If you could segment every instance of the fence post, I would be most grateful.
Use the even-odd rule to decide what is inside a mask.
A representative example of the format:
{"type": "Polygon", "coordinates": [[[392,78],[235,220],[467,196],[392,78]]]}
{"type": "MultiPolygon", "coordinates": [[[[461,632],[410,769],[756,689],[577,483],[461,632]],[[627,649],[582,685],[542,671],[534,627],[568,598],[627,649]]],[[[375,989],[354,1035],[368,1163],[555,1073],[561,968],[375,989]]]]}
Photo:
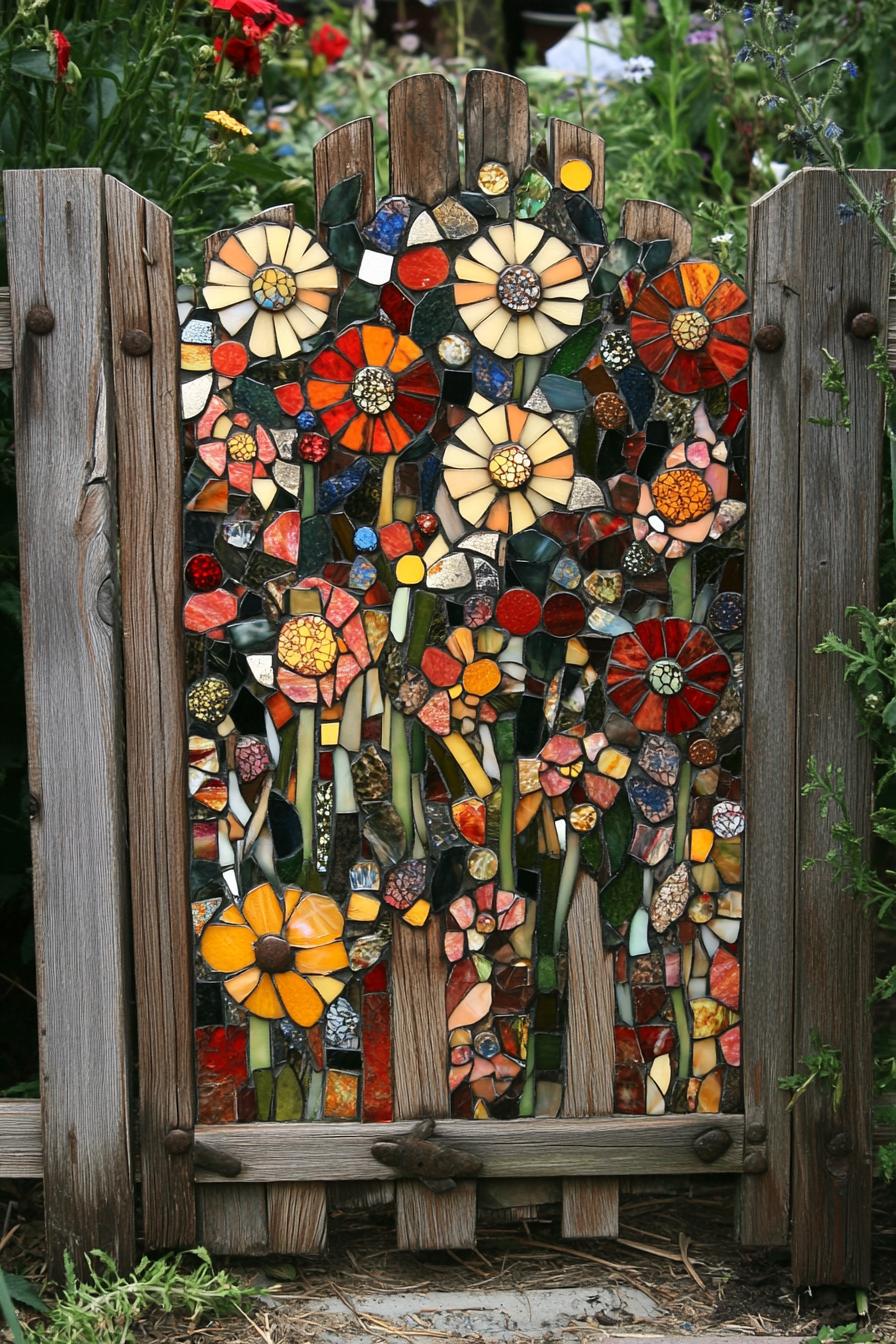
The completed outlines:
{"type": "Polygon", "coordinates": [[[102,172],[86,169],[8,172],[4,175],[13,333],[15,416],[29,767],[33,806],[32,837],[40,1031],[40,1067],[44,1145],[44,1189],[50,1271],[59,1276],[66,1250],[83,1269],[85,1252],[102,1248],[126,1268],[134,1255],[134,1216],[130,1145],[125,833],[119,627],[116,564],[114,444],[109,391],[102,172]]]}
{"type": "MultiPolygon", "coordinates": [[[[843,768],[847,812],[856,828],[867,828],[872,795],[873,773],[871,744],[862,736],[840,659],[816,656],[814,648],[829,630],[848,635],[847,605],[876,603],[884,402],[882,387],[870,369],[871,345],[851,332],[851,320],[859,311],[872,313],[885,340],[891,259],[863,219],[837,224],[844,188],[832,170],[809,169],[803,172],[800,463],[800,526],[794,573],[799,575],[797,780],[804,778],[808,757],[843,768]],[[824,348],[842,362],[851,398],[851,429],[837,423],[843,418],[837,397],[821,387],[824,348]],[[812,424],[813,418],[833,418],[834,425],[812,424]]],[[[872,978],[871,928],[858,903],[838,885],[823,861],[800,876],[796,889],[793,1060],[806,1056],[812,1031],[841,1052],[844,1085],[842,1105],[835,1111],[829,1087],[812,1086],[793,1110],[793,1277],[798,1284],[841,1282],[866,1286],[870,1276],[872,1060],[867,998],[872,978]]],[[[815,796],[800,800],[796,854],[822,860],[830,844],[831,820],[822,818],[815,796]]],[[[866,171],[855,174],[867,194],[891,194],[893,171],[866,171]]]]}

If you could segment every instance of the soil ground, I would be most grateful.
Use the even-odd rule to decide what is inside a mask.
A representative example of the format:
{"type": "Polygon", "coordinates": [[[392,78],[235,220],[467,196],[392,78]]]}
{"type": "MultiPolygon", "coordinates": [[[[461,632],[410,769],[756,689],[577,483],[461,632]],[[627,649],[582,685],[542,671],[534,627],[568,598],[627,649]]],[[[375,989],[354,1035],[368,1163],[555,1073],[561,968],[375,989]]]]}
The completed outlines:
{"type": "MultiPolygon", "coordinates": [[[[633,1337],[657,1342],[668,1338],[773,1337],[811,1338],[821,1327],[855,1322],[855,1297],[847,1290],[822,1289],[798,1295],[790,1284],[787,1254],[739,1248],[732,1230],[736,1183],[717,1178],[676,1182],[673,1190],[642,1188],[621,1196],[619,1241],[562,1243],[557,1219],[545,1218],[508,1226],[480,1225],[476,1251],[407,1254],[395,1251],[391,1213],[387,1210],[331,1214],[329,1255],[324,1260],[275,1258],[231,1263],[236,1274],[263,1289],[254,1313],[201,1327],[171,1320],[147,1322],[138,1336],[148,1344],[298,1344],[302,1341],[424,1341],[537,1339],[575,1344],[633,1337]],[[515,1293],[539,1294],[539,1302],[579,1302],[573,1321],[559,1309],[556,1320],[532,1333],[444,1328],[443,1319],[425,1315],[395,1316],[369,1309],[372,1295],[443,1294],[468,1297],[480,1293],[483,1304],[499,1304],[515,1293]],[[639,1290],[656,1306],[653,1320],[597,1308],[590,1316],[581,1308],[582,1288],[591,1291],[598,1303],[601,1290],[639,1290]]],[[[881,1189],[877,1192],[875,1248],[870,1301],[875,1340],[896,1341],[896,1191],[881,1189]]],[[[4,1268],[40,1278],[42,1225],[25,1218],[3,1249],[4,1268]]],[[[26,1200],[13,1209],[15,1222],[30,1211],[26,1200]]]]}

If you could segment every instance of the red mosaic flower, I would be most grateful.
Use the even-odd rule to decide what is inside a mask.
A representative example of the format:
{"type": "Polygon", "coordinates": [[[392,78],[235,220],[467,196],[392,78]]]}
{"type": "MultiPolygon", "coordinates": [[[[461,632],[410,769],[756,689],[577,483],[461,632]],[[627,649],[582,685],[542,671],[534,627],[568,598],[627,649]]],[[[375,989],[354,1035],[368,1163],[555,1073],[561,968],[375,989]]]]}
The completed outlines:
{"type": "Polygon", "coordinates": [[[681,619],[672,618],[643,620],[629,633],[614,639],[607,674],[608,695],[618,710],[627,717],[642,731],[680,733],[694,728],[715,708],[730,677],[730,663],[707,629],[681,619]]]}
{"type": "Polygon", "coordinates": [[[688,394],[718,386],[739,374],[745,367],[749,356],[750,318],[743,310],[747,298],[743,290],[709,261],[684,262],[661,274],[642,289],[631,311],[631,338],[641,360],[673,393],[688,394]]]}

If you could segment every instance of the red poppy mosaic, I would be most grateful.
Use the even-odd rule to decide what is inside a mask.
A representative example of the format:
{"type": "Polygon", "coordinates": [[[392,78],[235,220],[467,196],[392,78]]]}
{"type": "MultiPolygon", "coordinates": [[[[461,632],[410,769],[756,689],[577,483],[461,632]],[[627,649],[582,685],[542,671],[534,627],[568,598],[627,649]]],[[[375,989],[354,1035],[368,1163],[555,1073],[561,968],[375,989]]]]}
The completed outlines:
{"type": "Polygon", "coordinates": [[[740,1110],[740,942],[745,814],[741,786],[745,381],[750,328],[743,288],[711,262],[674,256],[670,240],[611,239],[588,194],[591,167],[577,160],[560,166],[556,186],[529,165],[518,179],[501,163],[482,164],[478,189],[431,205],[392,196],[359,221],[360,177],[338,183],[322,204],[322,233],[259,220],[218,236],[200,291],[182,294],[182,409],[186,428],[184,607],[192,914],[196,937],[196,1052],[200,1121],[392,1119],[391,949],[395,927],[436,924],[444,958],[444,1072],[453,1115],[481,1120],[562,1114],[569,919],[586,874],[599,887],[604,949],[592,948],[596,977],[610,958],[616,997],[616,1110],[637,1115],[740,1110]]]}

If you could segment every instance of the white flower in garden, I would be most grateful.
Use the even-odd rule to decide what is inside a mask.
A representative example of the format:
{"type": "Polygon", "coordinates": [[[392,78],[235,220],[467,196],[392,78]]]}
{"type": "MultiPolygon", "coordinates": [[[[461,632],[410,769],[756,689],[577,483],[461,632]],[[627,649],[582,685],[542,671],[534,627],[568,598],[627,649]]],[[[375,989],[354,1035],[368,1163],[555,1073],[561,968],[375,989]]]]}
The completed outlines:
{"type": "Polygon", "coordinates": [[[734,233],[727,231],[714,236],[713,236],[711,240],[713,244],[720,245],[730,244],[734,239],[734,233]]]}
{"type": "Polygon", "coordinates": [[[626,82],[637,84],[642,83],[651,77],[655,67],[653,59],[645,55],[638,55],[625,61],[620,77],[626,82]]]}
{"type": "Polygon", "coordinates": [[[258,358],[288,358],[300,352],[301,342],[315,335],[325,324],[333,295],[338,287],[338,273],[327,252],[307,229],[259,222],[230,233],[209,264],[203,295],[207,306],[217,313],[222,326],[229,334],[246,340],[250,352],[258,358]]]}

